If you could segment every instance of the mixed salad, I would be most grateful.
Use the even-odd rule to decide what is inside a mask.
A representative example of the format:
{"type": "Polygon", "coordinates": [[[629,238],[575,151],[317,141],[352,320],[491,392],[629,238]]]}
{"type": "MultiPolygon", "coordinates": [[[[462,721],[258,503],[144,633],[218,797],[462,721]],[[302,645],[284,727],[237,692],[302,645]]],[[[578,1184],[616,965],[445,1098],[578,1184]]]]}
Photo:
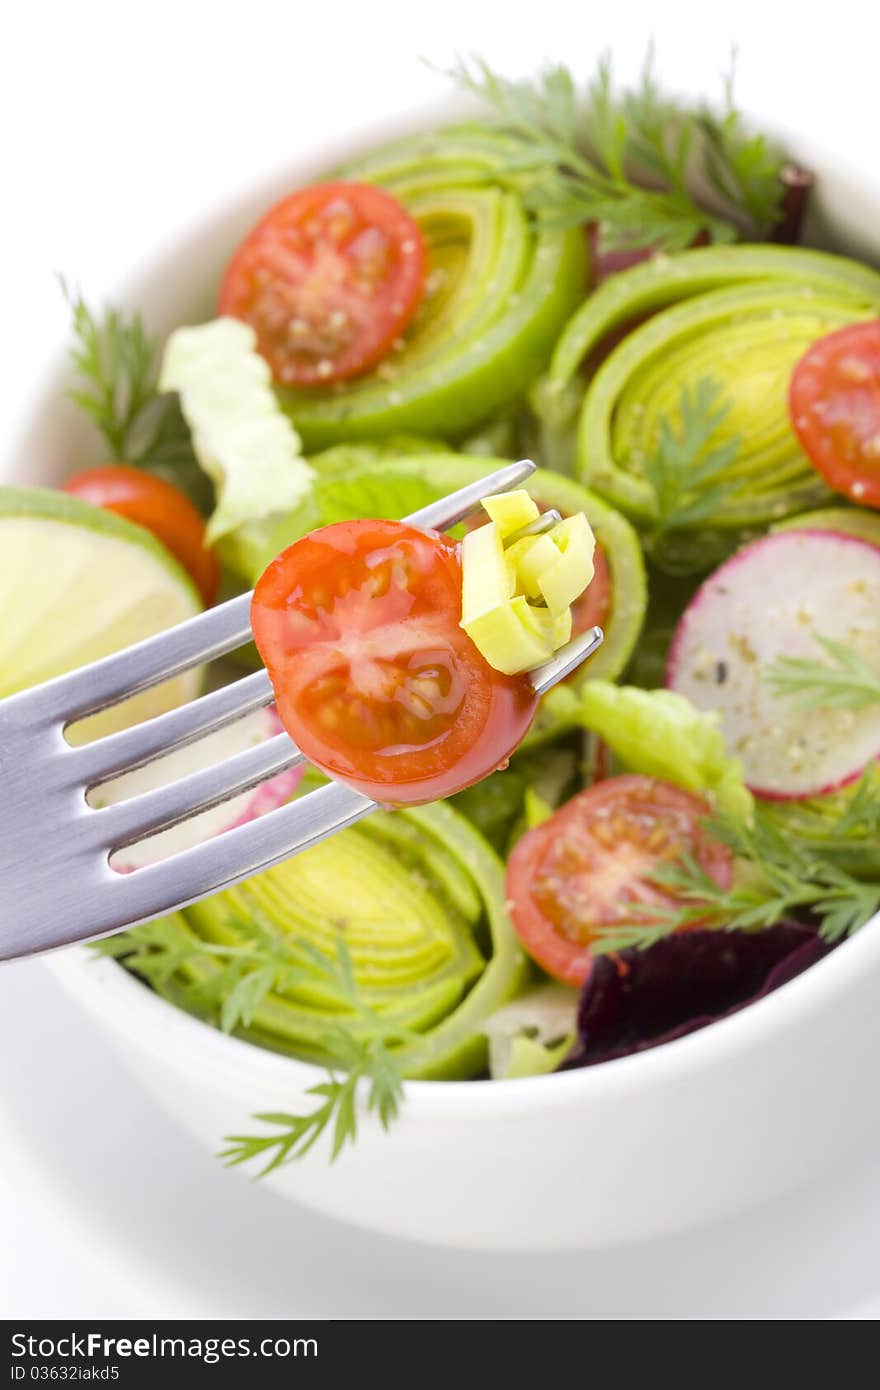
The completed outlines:
{"type": "MultiPolygon", "coordinates": [[[[111,801],[287,727],[311,764],[116,857],[123,872],[302,794],[328,775],[348,780],[389,808],[241,885],[98,946],[175,1005],[254,1044],[325,1067],[305,1112],[255,1117],[253,1132],[229,1139],[225,1157],[270,1168],[304,1153],[324,1134],[333,1157],[356,1135],[358,1086],[382,1125],[395,1118],[406,1078],[514,1078],[603,1063],[683,1035],[738,1010],[803,971],[872,918],[880,898],[880,271],[801,242],[813,176],[740,122],[730,96],[720,112],[668,99],[649,65],[637,90],[617,92],[607,63],[583,91],[561,67],[515,83],[474,62],[452,75],[486,104],[486,119],[410,136],[361,156],[270,208],[230,254],[214,307],[158,345],[135,314],[95,313],[73,292],[77,400],[98,426],[107,458],[54,492],[0,489],[0,573],[4,634],[0,696],[105,653],[254,584],[253,648],[239,659],[269,667],[277,705],[90,794],[111,801]],[[402,524],[399,518],[520,456],[538,461],[528,492],[495,499],[484,514],[444,537],[402,524]],[[606,641],[590,661],[539,702],[525,674],[570,637],[597,624],[606,641]],[[563,519],[539,535],[528,526],[550,508],[563,519]]],[[[192,673],[71,731],[82,739],[169,707],[237,671],[192,673]]]]}

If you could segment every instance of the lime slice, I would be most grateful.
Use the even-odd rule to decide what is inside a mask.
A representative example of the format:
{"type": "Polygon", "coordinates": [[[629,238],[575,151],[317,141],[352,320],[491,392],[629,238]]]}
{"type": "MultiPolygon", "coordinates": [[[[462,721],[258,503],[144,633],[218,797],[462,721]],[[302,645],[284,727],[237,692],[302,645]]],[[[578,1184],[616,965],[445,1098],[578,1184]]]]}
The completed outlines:
{"type": "MultiPolygon", "coordinates": [[[[189,576],[147,530],[62,492],[36,488],[0,487],[0,698],[52,678],[139,641],[198,613],[203,606],[189,576]]],[[[73,729],[72,742],[84,742],[171,709],[196,695],[202,681],[199,671],[189,671],[81,723],[73,729]]]]}

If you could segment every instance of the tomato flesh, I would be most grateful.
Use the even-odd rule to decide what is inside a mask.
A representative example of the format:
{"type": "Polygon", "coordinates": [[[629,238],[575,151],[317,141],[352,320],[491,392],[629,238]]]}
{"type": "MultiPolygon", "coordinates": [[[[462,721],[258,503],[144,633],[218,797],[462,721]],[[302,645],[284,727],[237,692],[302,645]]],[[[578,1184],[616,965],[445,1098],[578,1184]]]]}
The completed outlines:
{"type": "Polygon", "coordinates": [[[880,319],[846,326],[814,342],[795,368],[790,384],[789,403],[792,425],[806,454],[831,487],[862,505],[880,508],[880,319]]]}
{"type": "Polygon", "coordinates": [[[690,854],[722,888],[732,881],[732,856],[728,848],[712,839],[699,823],[710,811],[701,799],[661,781],[633,774],[606,779],[574,797],[549,819],[525,835],[516,845],[508,862],[507,887],[515,927],[528,952],[548,973],[567,984],[582,985],[593,962],[591,946],[602,929],[652,920],[650,909],[675,902],[672,892],[656,883],[656,869],[690,854]]]}
{"type": "Polygon", "coordinates": [[[189,573],[200,592],[207,607],[216,600],[221,578],[220,566],[215,554],[205,543],[205,524],[201,515],[185,495],[167,481],[128,465],[107,465],[82,471],[72,476],[64,485],[64,490],[100,508],[111,511],[148,530],[159,540],[189,573]]]}
{"type": "Polygon", "coordinates": [[[252,608],[254,638],[272,679],[280,719],[311,763],[385,804],[418,804],[448,796],[484,777],[504,763],[525,734],[538,700],[526,676],[507,677],[491,668],[461,627],[461,568],[458,547],[451,539],[397,522],[357,520],[330,525],[299,540],[271,564],[256,586],[252,608]]]}
{"type": "Polygon", "coordinates": [[[285,385],[322,385],[365,373],[390,352],[411,321],[423,296],[426,274],[426,252],[420,228],[397,200],[377,186],[348,183],[328,183],[298,190],[274,206],[241,243],[226,271],[219,292],[219,312],[246,320],[256,332],[259,350],[269,363],[276,381],[285,385]]]}

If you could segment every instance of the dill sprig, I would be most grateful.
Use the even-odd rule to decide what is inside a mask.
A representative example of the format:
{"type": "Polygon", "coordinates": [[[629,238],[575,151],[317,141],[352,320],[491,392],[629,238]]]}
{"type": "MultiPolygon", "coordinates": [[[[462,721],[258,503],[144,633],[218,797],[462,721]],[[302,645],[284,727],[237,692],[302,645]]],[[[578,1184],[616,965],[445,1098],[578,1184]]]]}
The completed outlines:
{"type": "Polygon", "coordinates": [[[831,945],[854,933],[880,910],[880,884],[859,881],[779,829],[758,810],[751,825],[721,817],[704,821],[706,832],[732,849],[738,864],[732,888],[721,888],[692,855],[659,867],[654,876],[658,884],[674,893],[675,902],[638,909],[643,921],[603,929],[594,949],[602,953],[630,948],[645,949],[680,928],[698,926],[704,930],[755,931],[771,927],[786,919],[808,917],[816,923],[821,938],[831,945]]]}
{"type": "Polygon", "coordinates": [[[85,385],[70,391],[70,398],[93,418],[113,455],[121,461],[133,459],[131,437],[137,423],[155,396],[156,344],[148,335],[139,313],[126,318],[115,309],[107,308],[101,321],[97,319],[78,292],[73,291],[62,281],[62,287],[71,309],[75,339],[71,354],[73,363],[85,385]]]}
{"type": "Polygon", "coordinates": [[[763,136],[747,133],[734,103],[732,75],[726,80],[724,105],[719,116],[705,106],[694,108],[665,94],[657,81],[651,49],[636,89],[618,93],[608,57],[603,58],[592,81],[580,90],[565,65],[548,66],[531,81],[503,78],[482,57],[459,58],[448,74],[459,87],[489,104],[512,143],[505,170],[522,189],[528,206],[542,222],[561,227],[591,222],[599,225],[607,249],[659,249],[679,252],[700,239],[724,243],[744,237],[766,238],[778,221],[785,192],[779,177],[783,160],[763,136]]]}
{"type": "Polygon", "coordinates": [[[249,1026],[257,1009],[271,992],[292,988],[316,974],[316,969],[301,943],[288,941],[256,918],[246,921],[237,918],[231,925],[236,939],[227,943],[202,940],[176,916],[153,921],[97,943],[98,952],[123,960],[125,966],[161,991],[174,981],[192,1010],[211,1018],[226,1033],[249,1026]]]}
{"type": "Polygon", "coordinates": [[[877,765],[872,763],[864,772],[853,790],[851,790],[843,812],[834,824],[834,837],[856,836],[863,838],[880,836],[880,782],[877,765]]]}
{"type": "Polygon", "coordinates": [[[111,461],[137,466],[164,477],[181,487],[206,511],[212,506],[210,485],[194,455],[190,432],[175,395],[160,394],[157,386],[161,357],[160,340],[148,332],[140,313],[126,314],[110,305],[99,313],[90,307],[81,294],[60,278],[61,287],[71,310],[74,337],[70,357],[79,382],[69,390],[69,398],[89,416],[103,438],[111,461]]]}
{"type": "Polygon", "coordinates": [[[656,445],[643,464],[645,477],[654,491],[656,511],[651,538],[656,541],[670,532],[695,526],[722,508],[729,489],[726,474],[740,447],[740,438],[736,436],[712,443],[729,412],[731,403],[722,400],[723,387],[711,377],[702,377],[694,385],[684,384],[681,389],[677,421],[667,417],[660,420],[656,445]]]}
{"type": "Polygon", "coordinates": [[[864,709],[880,702],[880,673],[849,647],[834,639],[814,632],[814,639],[830,657],[833,664],[793,657],[780,657],[766,669],[765,679],[778,696],[796,697],[797,708],[864,709]]]}
{"type": "Polygon", "coordinates": [[[187,1008],[212,1019],[227,1034],[250,1024],[258,1008],[271,993],[319,982],[323,994],[339,1015],[316,1042],[321,1053],[330,1060],[326,1078],[307,1090],[318,1103],[302,1114],[276,1112],[255,1114],[253,1119],[276,1127],[276,1134],[228,1136],[220,1157],[230,1166],[256,1159],[263,1161],[259,1176],[308,1152],[327,1129],[332,1133],[331,1160],[357,1138],[357,1086],[367,1085],[366,1106],[386,1130],[400,1111],[403,1077],[393,1050],[418,1036],[384,1017],[360,997],[350,952],[341,932],[337,936],[335,957],[328,957],[308,941],[284,938],[257,918],[232,922],[235,939],[227,943],[206,941],[196,936],[178,916],[149,923],[97,944],[98,951],[122,960],[124,965],[163,991],[174,981],[187,1008]]]}
{"type": "Polygon", "coordinates": [[[351,1010],[361,1026],[358,1035],[341,1023],[333,1024],[320,1039],[320,1048],[334,1059],[325,1080],[307,1089],[307,1094],[316,1097],[319,1104],[304,1113],[265,1112],[254,1115],[257,1121],[277,1127],[274,1135],[227,1135],[228,1148],[219,1155],[230,1167],[256,1159],[266,1161],[257,1176],[262,1176],[291,1160],[303,1157],[332,1125],[331,1162],[335,1160],[346,1144],[353,1144],[357,1136],[357,1086],[367,1082],[366,1106],[369,1113],[375,1113],[385,1131],[398,1115],[403,1092],[403,1078],[392,1048],[417,1036],[391,1023],[359,998],[350,954],[341,934],[337,938],[337,960],[330,960],[308,943],[298,944],[324,983],[333,989],[336,1003],[351,1010]]]}
{"type": "Polygon", "coordinates": [[[228,1147],[218,1155],[229,1167],[256,1160],[262,1164],[256,1176],[261,1177],[292,1160],[302,1158],[327,1130],[331,1133],[331,1162],[336,1159],[346,1144],[353,1144],[357,1136],[357,1091],[360,1083],[367,1082],[366,1104],[368,1112],[375,1113],[386,1131],[400,1111],[403,1079],[388,1040],[399,1042],[400,1033],[390,1033],[386,1024],[372,1037],[356,1039],[340,1027],[329,1031],[323,1040],[325,1047],[335,1050],[342,1076],[330,1067],[325,1080],[309,1088],[305,1094],[318,1098],[315,1107],[300,1114],[284,1112],[261,1112],[252,1117],[260,1123],[275,1126],[276,1133],[257,1135],[231,1135],[226,1137],[228,1147]]]}
{"type": "Polygon", "coordinates": [[[748,227],[758,235],[767,236],[778,226],[785,201],[784,162],[780,153],[764,135],[746,131],[735,103],[733,68],[724,78],[724,103],[720,114],[716,114],[706,104],[701,107],[696,117],[703,139],[702,170],[713,190],[727,206],[744,214],[748,227]]]}

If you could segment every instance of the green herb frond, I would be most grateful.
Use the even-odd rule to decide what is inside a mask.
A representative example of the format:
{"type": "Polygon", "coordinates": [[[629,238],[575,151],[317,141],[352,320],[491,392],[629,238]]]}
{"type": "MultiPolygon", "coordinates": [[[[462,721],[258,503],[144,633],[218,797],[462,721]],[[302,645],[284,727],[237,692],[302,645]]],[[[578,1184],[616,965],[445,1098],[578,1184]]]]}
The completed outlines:
{"type": "Polygon", "coordinates": [[[781,179],[782,163],[780,155],[764,134],[747,131],[735,103],[735,52],[724,82],[724,104],[720,114],[716,114],[706,104],[700,109],[697,119],[704,142],[704,172],[713,190],[729,207],[741,209],[752,226],[766,234],[779,221],[784,195],[781,179]]]}
{"type": "Polygon", "coordinates": [[[645,477],[653,489],[655,500],[655,517],[651,537],[654,542],[671,532],[694,527],[721,509],[729,489],[727,473],[739,450],[741,441],[736,435],[718,441],[715,436],[729,413],[731,403],[723,400],[723,387],[711,377],[703,377],[694,384],[682,386],[676,420],[666,417],[660,421],[656,445],[643,464],[645,477]]]}
{"type": "Polygon", "coordinates": [[[230,1135],[221,1157],[231,1165],[266,1158],[261,1174],[307,1153],[327,1129],[332,1134],[331,1157],[335,1159],[345,1145],[357,1139],[357,1087],[366,1085],[366,1107],[386,1130],[399,1113],[403,1079],[394,1050],[418,1036],[384,1017],[360,997],[350,950],[341,933],[337,934],[335,955],[327,956],[309,941],[285,937],[257,918],[230,921],[234,939],[227,943],[207,942],[196,936],[178,915],[150,923],[97,943],[95,950],[118,959],[147,981],[166,988],[173,980],[186,1007],[211,1019],[227,1034],[250,1025],[259,1008],[271,994],[315,982],[337,1017],[316,1043],[320,1052],[330,1060],[326,1078],[307,1091],[318,1103],[304,1114],[284,1113],[254,1115],[255,1120],[278,1127],[276,1135],[230,1135]]]}
{"type": "Polygon", "coordinates": [[[133,445],[133,436],[148,406],[154,402],[156,395],[155,385],[158,368],[158,344],[146,330],[141,314],[124,315],[114,308],[107,308],[100,317],[91,310],[78,290],[72,288],[61,278],[61,286],[71,310],[74,342],[71,352],[72,362],[83,384],[70,392],[71,399],[90,415],[102,434],[115,460],[137,462],[137,451],[133,445]]]}
{"type": "Polygon", "coordinates": [[[339,1025],[328,1031],[321,1040],[322,1051],[334,1054],[343,1076],[330,1067],[325,1080],[309,1088],[305,1094],[318,1098],[318,1104],[303,1113],[278,1112],[256,1114],[253,1119],[276,1128],[275,1134],[226,1136],[228,1147],[218,1155],[229,1167],[255,1159],[269,1159],[256,1176],[262,1176],[285,1163],[304,1156],[328,1128],[332,1134],[331,1161],[335,1160],[346,1145],[357,1141],[357,1090],[362,1083],[367,1084],[366,1106],[369,1113],[375,1113],[385,1131],[398,1115],[403,1093],[403,1078],[390,1044],[402,1040],[398,1030],[384,1028],[378,1019],[374,1033],[365,1037],[356,1037],[339,1025]]]}
{"type": "Polygon", "coordinates": [[[864,709],[880,702],[880,673],[849,647],[834,639],[814,632],[813,637],[831,659],[831,664],[806,658],[780,657],[766,669],[765,679],[778,696],[797,697],[797,707],[804,709],[828,708],[841,709],[864,709]]]}
{"type": "Polygon", "coordinates": [[[880,774],[877,764],[872,764],[864,772],[855,787],[851,790],[844,809],[834,826],[835,837],[858,836],[862,838],[880,837],[880,774]]]}
{"type": "Polygon", "coordinates": [[[700,238],[721,242],[768,235],[779,218],[784,192],[780,177],[782,159],[763,136],[746,132],[734,104],[732,77],[725,84],[725,103],[719,116],[706,107],[695,108],[664,93],[655,73],[653,51],[649,51],[639,85],[624,94],[617,91],[609,58],[603,58],[594,79],[580,90],[566,66],[548,66],[532,80],[506,79],[480,57],[460,58],[447,73],[458,87],[491,106],[501,127],[512,137],[505,170],[523,190],[527,204],[542,222],[557,226],[598,223],[608,249],[655,248],[673,252],[683,250],[700,238]],[[704,205],[697,190],[703,186],[720,209],[704,205]]]}
{"type": "Polygon", "coordinates": [[[604,929],[595,948],[599,954],[631,948],[645,949],[678,929],[697,926],[705,930],[758,931],[790,919],[803,920],[805,916],[816,923],[822,939],[832,945],[855,932],[880,910],[880,884],[861,882],[776,828],[767,816],[756,810],[752,825],[719,817],[705,822],[705,831],[728,846],[736,857],[737,871],[730,889],[720,887],[695,858],[687,856],[658,868],[655,881],[675,895],[676,902],[640,910],[641,921],[604,929]]]}
{"type": "Polygon", "coordinates": [[[204,510],[211,507],[211,487],[195,459],[190,432],[175,395],[159,393],[157,384],[161,358],[160,340],[148,331],[140,313],[126,314],[111,306],[98,313],[88,305],[80,292],[59,276],[62,291],[71,309],[74,339],[71,351],[71,362],[78,380],[69,392],[70,399],[89,416],[103,438],[110,462],[142,467],[177,484],[204,510]]]}

